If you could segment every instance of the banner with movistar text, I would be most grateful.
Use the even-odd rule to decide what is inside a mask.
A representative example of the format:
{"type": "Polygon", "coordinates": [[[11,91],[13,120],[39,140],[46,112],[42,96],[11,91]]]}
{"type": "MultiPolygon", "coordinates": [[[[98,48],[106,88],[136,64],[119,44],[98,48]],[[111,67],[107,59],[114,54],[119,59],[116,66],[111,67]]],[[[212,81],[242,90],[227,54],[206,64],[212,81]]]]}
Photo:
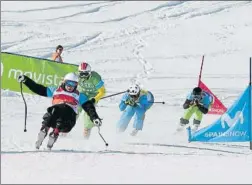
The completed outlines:
{"type": "MultiPolygon", "coordinates": [[[[17,81],[18,76],[22,74],[26,75],[32,79],[36,82],[45,86],[58,86],[60,82],[65,75],[70,72],[76,72],[78,67],[77,65],[64,63],[59,63],[51,60],[38,58],[29,56],[15,54],[11,53],[1,52],[1,89],[4,89],[17,92],[20,92],[20,85],[17,81]]],[[[32,93],[26,86],[23,86],[23,92],[32,93]]]]}
{"type": "Polygon", "coordinates": [[[208,142],[239,142],[252,141],[251,132],[251,103],[250,101],[251,85],[249,85],[242,94],[230,108],[217,120],[212,124],[193,133],[191,131],[190,126],[188,129],[189,142],[195,141],[208,142]]]}

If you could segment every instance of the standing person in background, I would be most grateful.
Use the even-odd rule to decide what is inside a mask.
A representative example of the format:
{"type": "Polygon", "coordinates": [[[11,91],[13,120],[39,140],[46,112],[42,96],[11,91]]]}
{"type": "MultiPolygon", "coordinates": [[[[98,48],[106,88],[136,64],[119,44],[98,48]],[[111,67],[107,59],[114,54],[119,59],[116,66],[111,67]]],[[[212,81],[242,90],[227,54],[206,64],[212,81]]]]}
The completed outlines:
{"type": "Polygon", "coordinates": [[[63,61],[61,55],[63,51],[63,46],[59,45],[56,47],[56,52],[52,54],[52,60],[58,62],[62,62],[63,64],[63,61]]]}

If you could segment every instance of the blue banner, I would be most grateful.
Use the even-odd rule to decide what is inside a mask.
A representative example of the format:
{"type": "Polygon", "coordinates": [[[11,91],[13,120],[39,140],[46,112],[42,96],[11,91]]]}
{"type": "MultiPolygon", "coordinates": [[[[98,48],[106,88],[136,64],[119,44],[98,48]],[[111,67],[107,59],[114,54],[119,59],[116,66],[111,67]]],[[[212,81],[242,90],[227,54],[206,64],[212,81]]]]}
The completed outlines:
{"type": "Polygon", "coordinates": [[[251,133],[251,99],[250,101],[251,86],[249,85],[239,98],[235,102],[219,119],[212,124],[193,133],[192,134],[190,126],[188,130],[189,141],[214,142],[244,142],[252,140],[251,133]]]}

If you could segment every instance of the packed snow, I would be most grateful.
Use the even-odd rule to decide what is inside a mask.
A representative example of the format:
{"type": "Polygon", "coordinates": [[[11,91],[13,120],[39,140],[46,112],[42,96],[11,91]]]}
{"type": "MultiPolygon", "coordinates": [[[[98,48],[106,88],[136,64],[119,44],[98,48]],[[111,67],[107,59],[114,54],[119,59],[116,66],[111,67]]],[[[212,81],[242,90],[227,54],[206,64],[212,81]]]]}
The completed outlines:
{"type": "MultiPolygon", "coordinates": [[[[233,103],[248,85],[249,77],[249,57],[251,57],[252,39],[252,5],[251,1],[191,1],[187,2],[181,1],[65,1],[43,2],[1,1],[1,51],[45,58],[50,58],[58,43],[64,46],[63,57],[64,62],[78,64],[85,60],[91,65],[92,69],[101,74],[105,82],[108,95],[126,90],[131,82],[138,81],[143,88],[151,91],[154,95],[156,101],[165,101],[167,104],[156,104],[147,112],[143,130],[135,138],[129,134],[132,130],[132,121],[124,134],[116,134],[116,124],[121,114],[118,108],[121,95],[116,96],[100,101],[97,108],[98,113],[104,120],[100,131],[110,146],[105,146],[95,127],[92,131],[92,135],[88,141],[83,139],[83,121],[82,116],[73,129],[66,137],[60,137],[50,153],[44,149],[47,139],[39,152],[35,150],[35,141],[41,125],[42,117],[47,107],[51,105],[51,99],[25,94],[28,108],[27,133],[23,131],[24,125],[24,104],[20,93],[1,90],[1,183],[116,183],[251,183],[252,153],[249,149],[249,143],[188,143],[186,132],[175,133],[180,118],[184,112],[182,105],[188,92],[197,85],[202,55],[206,55],[203,69],[202,80],[228,108],[233,103]]],[[[208,125],[220,117],[217,115],[205,115],[202,121],[201,127],[208,125]]]]}

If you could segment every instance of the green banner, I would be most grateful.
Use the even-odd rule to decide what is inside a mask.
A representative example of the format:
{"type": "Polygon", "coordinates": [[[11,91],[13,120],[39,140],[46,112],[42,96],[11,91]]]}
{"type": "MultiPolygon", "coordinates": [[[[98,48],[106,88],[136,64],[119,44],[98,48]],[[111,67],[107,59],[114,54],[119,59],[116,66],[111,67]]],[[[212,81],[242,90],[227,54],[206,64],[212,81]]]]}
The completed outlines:
{"type": "MultiPolygon", "coordinates": [[[[45,86],[58,86],[60,82],[67,73],[72,72],[77,72],[78,66],[73,64],[61,63],[56,62],[51,60],[38,58],[29,56],[15,54],[11,53],[1,52],[1,89],[4,89],[12,91],[20,92],[20,85],[17,80],[18,76],[22,74],[26,75],[32,79],[36,82],[45,86]]],[[[23,92],[34,94],[25,86],[23,86],[23,92]]]]}

